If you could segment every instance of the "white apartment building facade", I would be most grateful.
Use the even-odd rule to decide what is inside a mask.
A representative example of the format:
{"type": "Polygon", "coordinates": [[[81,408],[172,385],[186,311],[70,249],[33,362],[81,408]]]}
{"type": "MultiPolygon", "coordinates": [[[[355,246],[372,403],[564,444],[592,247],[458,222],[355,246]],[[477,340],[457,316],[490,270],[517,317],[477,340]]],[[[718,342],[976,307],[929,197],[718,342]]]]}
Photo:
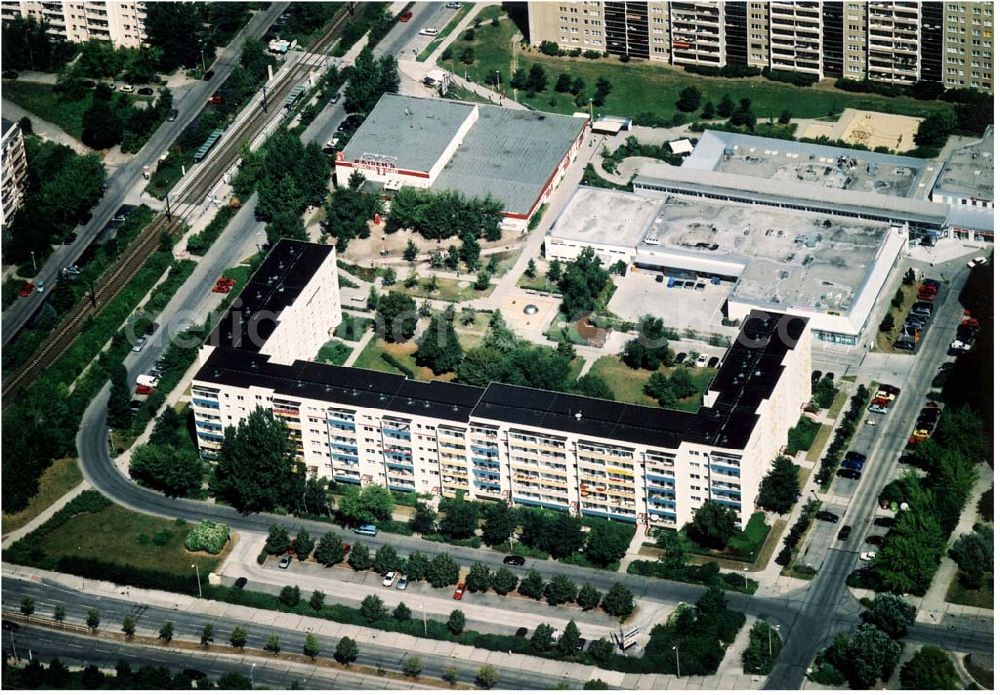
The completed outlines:
{"type": "Polygon", "coordinates": [[[110,2],[89,1],[85,2],[53,2],[34,0],[1,0],[0,5],[0,19],[5,21],[19,17],[31,17],[48,23],[51,31],[74,43],[92,40],[109,41],[117,47],[139,47],[145,38],[146,1],[126,0],[110,2]]]}
{"type": "Polygon", "coordinates": [[[9,223],[12,216],[22,204],[25,192],[27,173],[27,162],[23,134],[17,123],[2,119],[2,142],[0,146],[2,153],[2,161],[0,161],[0,173],[2,173],[2,184],[0,186],[0,225],[5,225],[9,223]]]}
{"type": "Polygon", "coordinates": [[[696,414],[493,383],[484,388],[443,382],[421,382],[382,372],[317,364],[303,359],[281,365],[261,352],[231,347],[232,333],[218,332],[204,351],[191,393],[200,450],[209,461],[216,455],[226,426],[234,426],[259,406],[284,421],[309,474],[342,482],[451,497],[462,491],[469,499],[498,500],[663,527],[680,527],[704,501],[714,500],[735,510],[741,523],[749,521],[760,482],[810,397],[811,354],[805,319],[761,312],[748,318],[696,414]]]}
{"type": "Polygon", "coordinates": [[[597,51],[672,64],[720,67],[744,65],[812,74],[820,78],[844,78],[904,85],[920,80],[941,82],[947,88],[966,87],[993,92],[993,5],[988,2],[924,2],[902,1],[843,2],[831,0],[724,2],[653,2],[588,0],[584,2],[528,2],[530,42],[552,41],[567,50],[597,51]]]}

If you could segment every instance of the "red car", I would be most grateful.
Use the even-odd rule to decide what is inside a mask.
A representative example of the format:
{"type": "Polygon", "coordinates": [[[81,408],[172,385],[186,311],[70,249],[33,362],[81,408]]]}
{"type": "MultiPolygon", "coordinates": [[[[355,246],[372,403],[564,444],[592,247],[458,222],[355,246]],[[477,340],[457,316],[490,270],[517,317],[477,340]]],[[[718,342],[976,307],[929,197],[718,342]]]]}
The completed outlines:
{"type": "Polygon", "coordinates": [[[403,23],[408,22],[412,18],[413,14],[411,11],[407,10],[400,15],[399,21],[403,23]]]}
{"type": "Polygon", "coordinates": [[[207,103],[217,105],[223,103],[223,97],[218,94],[213,94],[209,99],[207,103]]]}
{"type": "Polygon", "coordinates": [[[36,286],[30,282],[26,282],[22,287],[19,293],[19,297],[25,297],[29,296],[35,290],[36,286]]]}
{"type": "Polygon", "coordinates": [[[139,395],[149,395],[155,392],[155,390],[153,387],[146,385],[136,385],[135,393],[139,395]]]}
{"type": "Polygon", "coordinates": [[[463,598],[466,586],[464,582],[458,584],[455,591],[453,595],[453,600],[460,600],[463,598]]]}
{"type": "Polygon", "coordinates": [[[222,284],[218,284],[213,287],[212,292],[217,293],[227,293],[231,290],[231,286],[222,284]]]}

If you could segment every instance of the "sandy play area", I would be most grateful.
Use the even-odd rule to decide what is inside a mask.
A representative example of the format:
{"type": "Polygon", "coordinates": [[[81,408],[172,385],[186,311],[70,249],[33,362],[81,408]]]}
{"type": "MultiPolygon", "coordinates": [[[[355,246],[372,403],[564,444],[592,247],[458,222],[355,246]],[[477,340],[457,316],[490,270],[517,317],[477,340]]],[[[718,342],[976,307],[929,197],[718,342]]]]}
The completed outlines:
{"type": "Polygon", "coordinates": [[[895,152],[906,152],[915,148],[914,137],[922,118],[851,109],[846,109],[836,122],[830,123],[815,121],[809,123],[798,133],[799,137],[808,138],[827,137],[833,140],[842,140],[849,143],[863,145],[868,148],[885,147],[895,152]]]}

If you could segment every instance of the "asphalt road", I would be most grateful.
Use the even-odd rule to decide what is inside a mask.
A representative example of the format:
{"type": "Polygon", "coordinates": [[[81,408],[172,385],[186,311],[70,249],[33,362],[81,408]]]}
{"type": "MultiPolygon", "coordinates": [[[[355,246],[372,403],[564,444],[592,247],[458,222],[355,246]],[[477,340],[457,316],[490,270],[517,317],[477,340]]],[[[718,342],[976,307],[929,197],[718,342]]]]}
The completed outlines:
{"type": "MultiPolygon", "coordinates": [[[[174,640],[199,641],[204,625],[210,621],[214,624],[215,644],[225,645],[234,627],[243,626],[247,631],[247,647],[261,649],[270,635],[279,636],[284,652],[300,654],[306,631],[243,622],[216,616],[208,619],[202,614],[139,604],[126,598],[114,599],[82,593],[57,586],[38,584],[10,577],[3,582],[2,604],[10,610],[19,604],[22,596],[32,596],[35,600],[35,616],[50,618],[56,604],[66,607],[66,623],[83,625],[88,608],[99,609],[101,620],[100,631],[119,632],[124,618],[131,615],[136,622],[138,634],[156,634],[163,623],[171,620],[174,624],[174,640]]],[[[371,643],[360,643],[357,664],[383,668],[401,673],[403,660],[408,656],[418,655],[424,664],[423,675],[437,677],[449,666],[458,668],[460,681],[471,684],[483,663],[474,661],[398,649],[371,643]]],[[[498,687],[506,689],[532,689],[539,687],[538,674],[531,671],[518,671],[505,666],[501,670],[501,680],[498,687]]],[[[319,642],[322,657],[332,657],[335,645],[321,638],[319,642]]],[[[23,658],[21,638],[26,626],[22,625],[16,636],[19,656],[23,658]]],[[[172,658],[164,657],[166,666],[179,663],[175,653],[172,658]]],[[[51,656],[60,654],[54,649],[47,652],[51,656]]],[[[192,652],[184,652],[184,663],[192,652]]],[[[282,680],[282,687],[287,687],[288,680],[282,680]]],[[[311,681],[310,687],[321,687],[311,681]]],[[[123,643],[114,643],[113,650],[123,643]]],[[[6,641],[9,645],[9,634],[5,634],[6,641]]]]}
{"type": "MultiPolygon", "coordinates": [[[[914,358],[908,376],[897,384],[902,390],[893,409],[881,418],[876,428],[861,424],[850,447],[868,455],[861,481],[857,483],[842,523],[853,527],[853,532],[845,542],[835,541],[818,574],[810,583],[799,613],[784,632],[786,644],[766,684],[767,689],[798,689],[817,652],[830,641],[835,614],[843,609],[851,610],[842,602],[849,601],[855,605],[855,614],[861,610],[848,596],[845,586],[846,577],[859,566],[859,556],[865,536],[878,507],[877,496],[888,482],[895,478],[898,459],[941,362],[945,360],[951,337],[950,327],[958,323],[963,308],[958,304],[958,295],[968,276],[968,271],[963,265],[953,278],[944,297],[938,300],[936,327],[927,334],[924,345],[914,358]]],[[[937,636],[931,643],[944,647],[940,629],[936,629],[937,636]]],[[[990,636],[988,653],[992,653],[992,636],[990,636]]],[[[928,626],[922,626],[923,632],[913,634],[927,634],[928,626]]]]}
{"type": "Polygon", "coordinates": [[[31,656],[46,664],[56,657],[67,667],[81,667],[92,664],[102,668],[113,669],[121,658],[135,668],[143,666],[168,668],[172,673],[188,668],[200,671],[213,680],[234,672],[249,679],[252,671],[254,688],[287,689],[295,682],[307,689],[337,689],[394,690],[414,687],[409,681],[343,670],[326,669],[307,664],[264,658],[255,655],[217,654],[206,652],[181,651],[140,644],[102,640],[88,635],[49,630],[33,625],[22,624],[12,640],[10,632],[3,632],[3,654],[6,659],[15,649],[22,664],[31,656]]]}
{"type": "Polygon", "coordinates": [[[262,35],[289,3],[278,2],[255,14],[244,28],[220,53],[211,67],[216,72],[211,80],[193,83],[184,96],[173,103],[179,114],[174,122],[165,122],[157,129],[143,148],[128,162],[116,168],[107,180],[108,189],[92,211],[93,217],[87,225],[77,229],[78,237],[74,243],[57,247],[36,275],[34,282],[45,281],[45,293],[32,293],[27,297],[19,298],[2,314],[2,344],[6,344],[42,305],[58,278],[60,270],[76,261],[104,228],[118,209],[130,195],[136,194],[144,188],[143,166],[154,166],[158,158],[180,135],[206,104],[208,98],[221,86],[237,62],[245,38],[262,35]]]}

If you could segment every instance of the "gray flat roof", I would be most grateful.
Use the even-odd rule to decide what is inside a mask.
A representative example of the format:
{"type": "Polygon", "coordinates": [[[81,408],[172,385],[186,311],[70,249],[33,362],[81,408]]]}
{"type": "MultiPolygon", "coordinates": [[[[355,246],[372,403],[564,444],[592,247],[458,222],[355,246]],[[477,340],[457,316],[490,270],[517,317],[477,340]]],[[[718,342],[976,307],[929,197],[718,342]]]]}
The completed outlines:
{"type": "Polygon", "coordinates": [[[788,181],[777,181],[765,178],[686,167],[677,167],[657,162],[643,164],[633,182],[634,186],[668,186],[686,192],[694,192],[711,195],[733,196],[780,206],[807,206],[818,211],[851,216],[864,215],[880,219],[891,218],[924,224],[939,225],[944,223],[948,207],[926,200],[894,197],[873,193],[817,187],[811,184],[788,181]]]}
{"type": "Polygon", "coordinates": [[[990,208],[956,205],[951,205],[946,224],[951,226],[981,231],[993,232],[994,226],[994,210],[990,208]]]}
{"type": "Polygon", "coordinates": [[[408,97],[396,94],[384,94],[343,150],[344,158],[350,162],[367,154],[394,157],[396,168],[427,173],[440,158],[462,124],[476,106],[467,103],[438,99],[408,97]]]}
{"type": "Polygon", "coordinates": [[[986,131],[982,140],[954,150],[945,163],[934,185],[934,193],[989,201],[993,201],[994,173],[993,129],[991,125],[986,131]]]}
{"type": "Polygon", "coordinates": [[[517,110],[487,105],[475,105],[479,110],[479,118],[431,188],[453,190],[466,196],[483,198],[488,194],[503,203],[504,211],[508,213],[527,214],[541,194],[544,187],[586,124],[585,119],[534,111],[517,110]]]}
{"type": "Polygon", "coordinates": [[[626,192],[580,186],[574,193],[569,202],[551,229],[550,236],[586,244],[633,247],[641,241],[644,232],[652,223],[663,203],[657,198],[641,196],[626,192]]]}

